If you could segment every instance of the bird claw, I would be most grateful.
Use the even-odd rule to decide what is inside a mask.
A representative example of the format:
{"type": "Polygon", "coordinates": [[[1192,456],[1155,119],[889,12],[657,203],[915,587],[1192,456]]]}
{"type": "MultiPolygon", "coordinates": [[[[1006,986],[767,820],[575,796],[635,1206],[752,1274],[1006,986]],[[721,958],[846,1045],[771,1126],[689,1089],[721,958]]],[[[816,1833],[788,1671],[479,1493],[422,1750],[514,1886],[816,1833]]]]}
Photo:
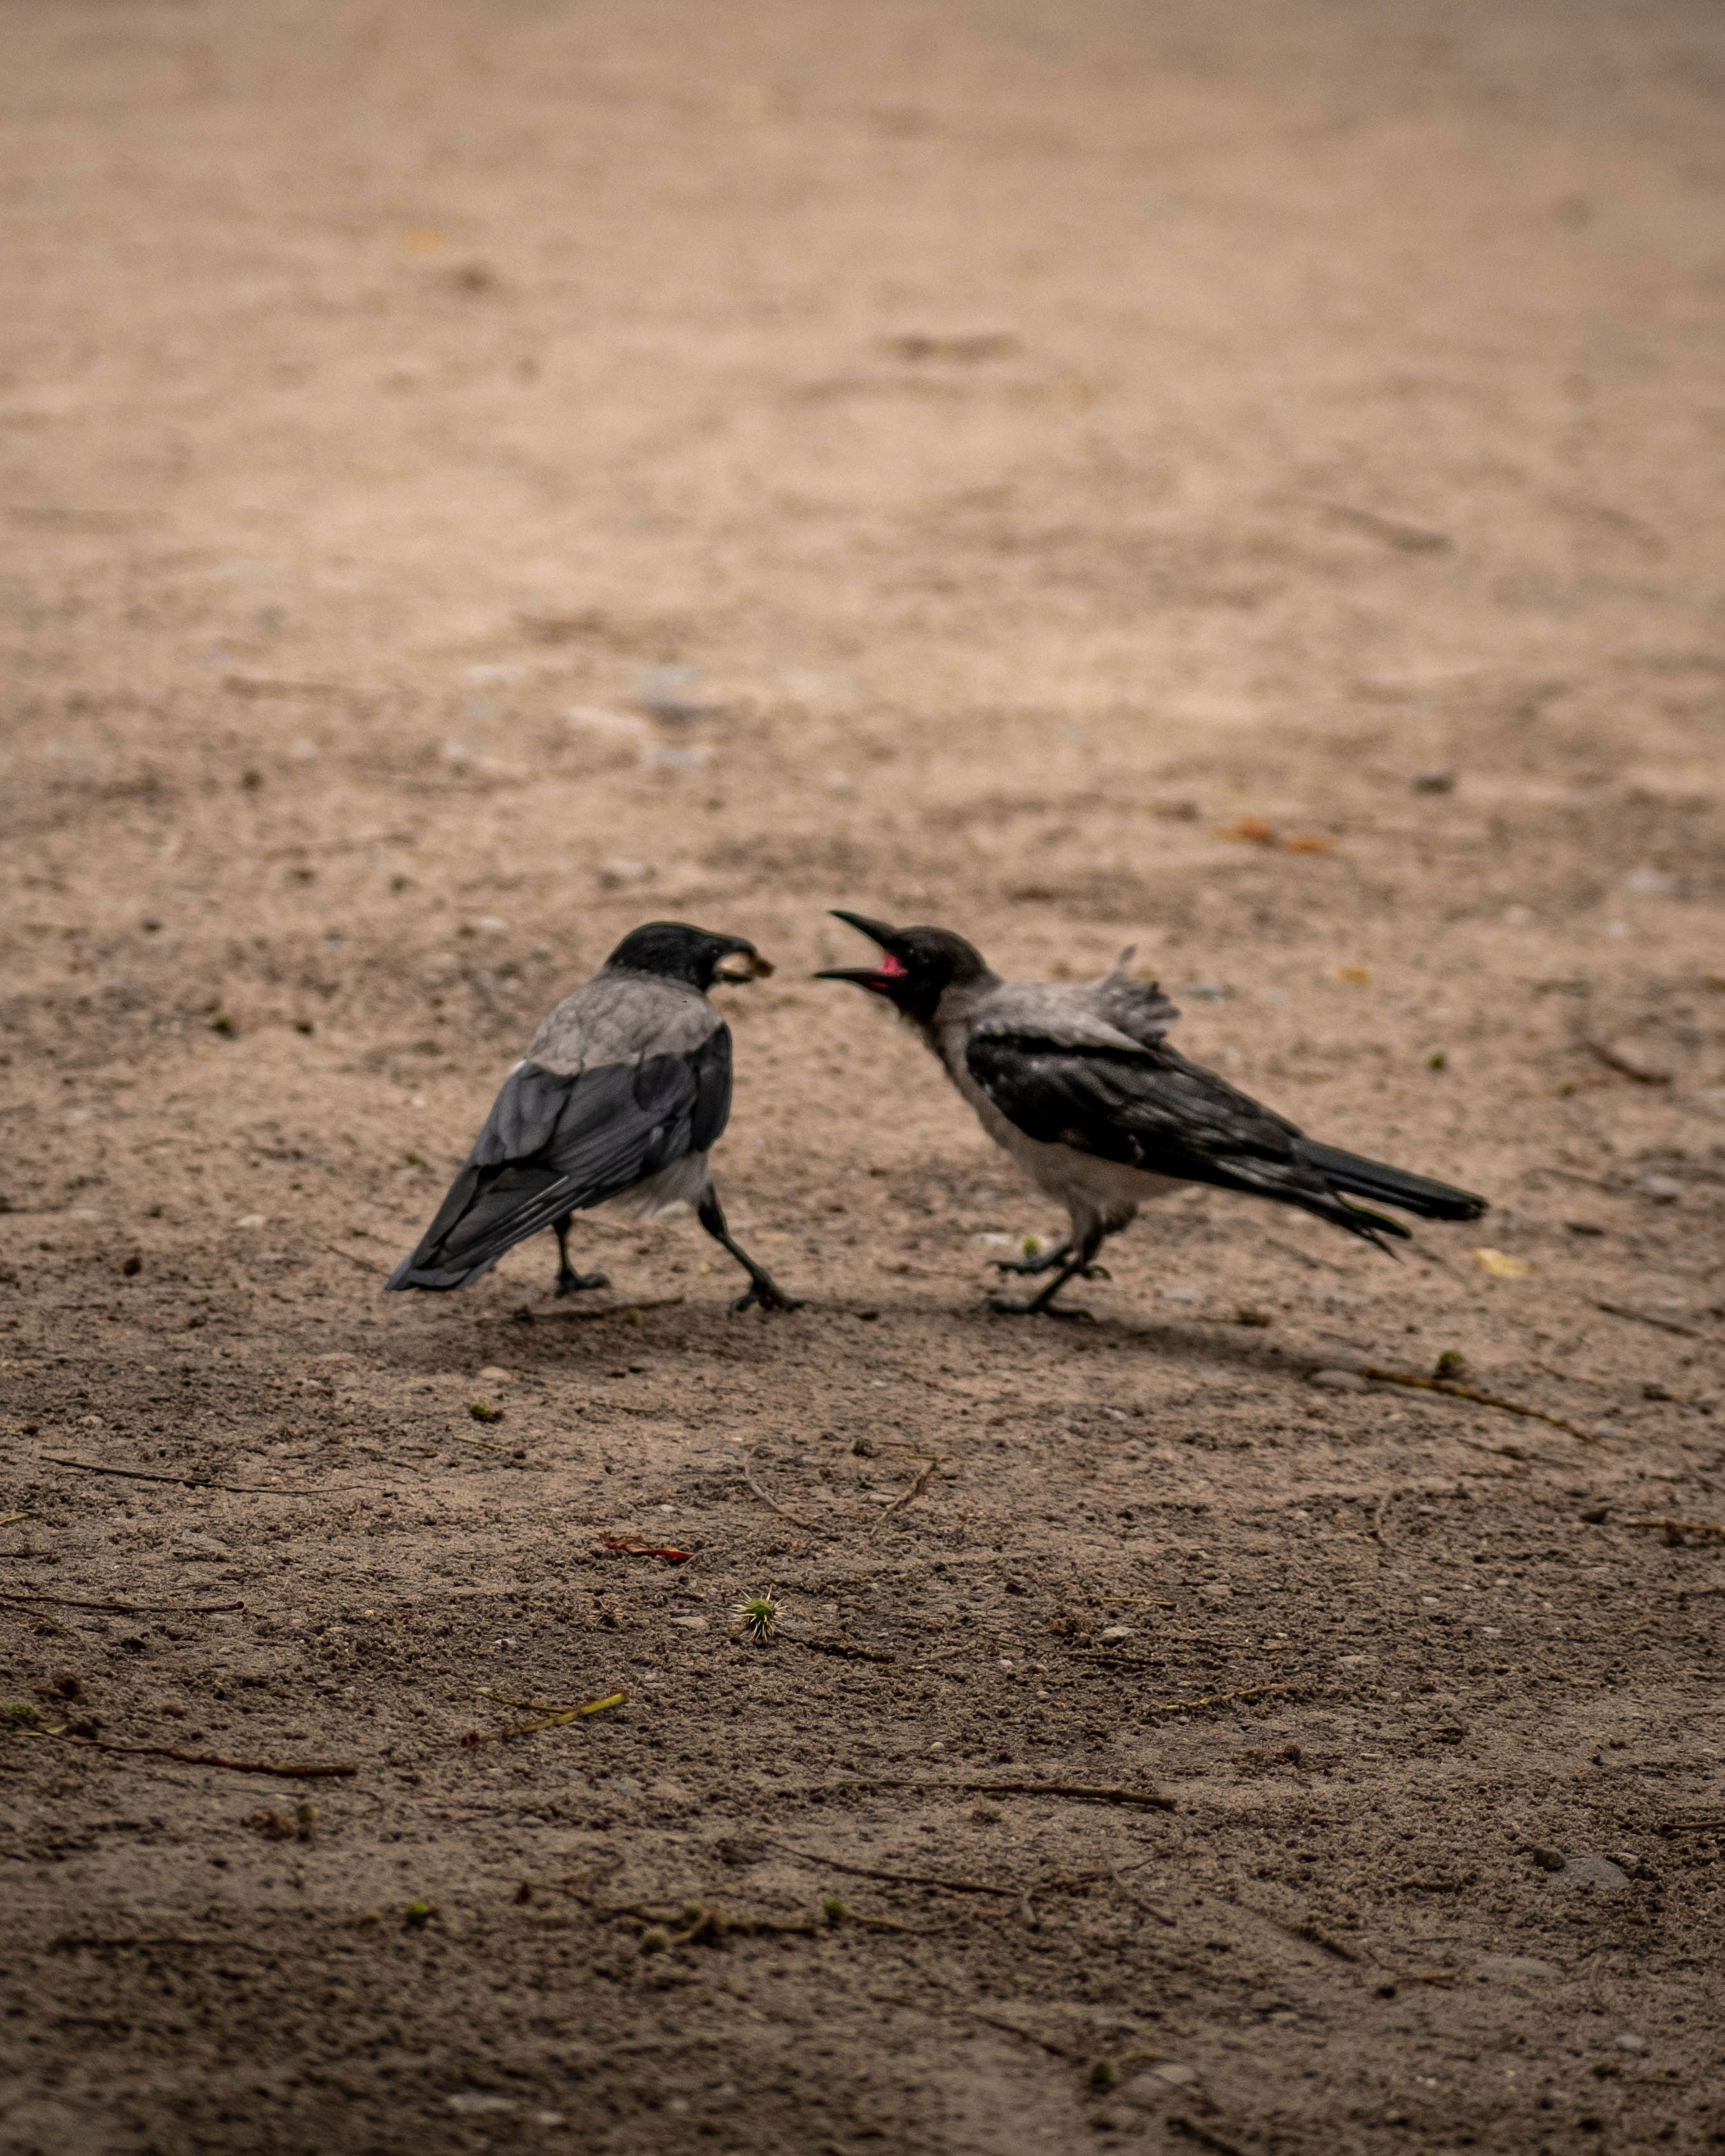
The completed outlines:
{"type": "Polygon", "coordinates": [[[996,1268],[1004,1273],[1018,1276],[1034,1276],[1050,1270],[1060,1260],[1056,1255],[1044,1257],[991,1260],[996,1268]]]}
{"type": "Polygon", "coordinates": [[[585,1274],[577,1274],[570,1270],[559,1275],[554,1291],[555,1296],[559,1299],[572,1293],[608,1287],[611,1284],[608,1275],[598,1271],[585,1274]]]}
{"type": "Polygon", "coordinates": [[[1087,1323],[1095,1322],[1091,1313],[1082,1308],[1034,1299],[1024,1302],[1003,1296],[990,1296],[988,1306],[995,1313],[1004,1315],[1040,1315],[1060,1319],[1087,1323]]]}
{"type": "Polygon", "coordinates": [[[770,1281],[752,1283],[747,1291],[732,1302],[731,1308],[734,1313],[740,1313],[757,1306],[765,1310],[792,1312],[804,1306],[802,1300],[790,1297],[770,1281]]]}

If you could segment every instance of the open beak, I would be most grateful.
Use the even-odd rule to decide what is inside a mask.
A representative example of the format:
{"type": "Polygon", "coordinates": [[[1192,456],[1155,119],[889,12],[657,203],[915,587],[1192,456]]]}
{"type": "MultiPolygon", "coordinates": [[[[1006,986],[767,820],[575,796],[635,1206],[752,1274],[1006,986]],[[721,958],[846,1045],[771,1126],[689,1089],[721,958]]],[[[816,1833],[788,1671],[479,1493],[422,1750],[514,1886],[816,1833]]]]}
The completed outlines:
{"type": "MultiPolygon", "coordinates": [[[[815,973],[813,978],[846,981],[883,996],[891,996],[895,979],[902,978],[901,972],[896,975],[870,968],[829,968],[815,973]]],[[[887,951],[896,932],[890,926],[844,910],[832,909],[831,915],[855,928],[887,951]]]]}
{"type": "Polygon", "coordinates": [[[883,949],[890,947],[896,932],[891,927],[853,912],[837,909],[830,909],[830,916],[839,920],[856,929],[883,949]]]}
{"type": "Polygon", "coordinates": [[[752,951],[740,951],[728,954],[721,960],[716,970],[716,978],[735,985],[770,977],[774,970],[772,963],[752,951]]]}

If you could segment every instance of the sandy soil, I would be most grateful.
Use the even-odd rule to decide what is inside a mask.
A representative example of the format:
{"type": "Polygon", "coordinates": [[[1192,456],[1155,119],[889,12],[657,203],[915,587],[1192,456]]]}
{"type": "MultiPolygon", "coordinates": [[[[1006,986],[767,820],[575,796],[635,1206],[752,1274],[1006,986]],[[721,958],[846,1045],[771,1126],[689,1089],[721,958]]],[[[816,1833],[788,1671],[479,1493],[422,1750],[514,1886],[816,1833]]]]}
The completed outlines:
{"type": "Polygon", "coordinates": [[[1722,799],[1725,36],[1702,4],[860,4],[13,0],[4,9],[0,467],[7,714],[0,1537],[3,2138],[19,2153],[194,2151],[1286,2152],[1700,2148],[1725,2141],[1719,2029],[1725,953],[1722,799]],[[1091,973],[1129,942],[1183,1004],[1183,1045],[1324,1136],[1490,1193],[1481,1229],[1430,1229],[1398,1265],[1300,1217],[1194,1195],[1122,1238],[1083,1329],[991,1318],[989,1260],[1052,1222],[885,1014],[806,975],[854,952],[829,904],[960,927],[1010,971],[1091,973]],[[536,1017],[638,920],[669,912],[755,937],[781,970],[727,996],[741,1075],[721,1179],[739,1229],[808,1306],[763,1322],[688,1224],[584,1235],[614,1291],[556,1305],[548,1240],[460,1297],[381,1299],[536,1017]],[[1447,1351],[1471,1384],[1560,1421],[1315,1371],[1431,1373],[1447,1351]],[[785,1619],[768,1646],[735,1637],[732,1602],[776,1585],[785,1619]],[[534,1736],[481,1736],[621,1689],[628,1704],[534,1736]],[[606,1533],[693,1552],[687,1565],[604,1551],[606,1533]],[[275,1777],[167,1755],[356,1770],[275,1777]]]}

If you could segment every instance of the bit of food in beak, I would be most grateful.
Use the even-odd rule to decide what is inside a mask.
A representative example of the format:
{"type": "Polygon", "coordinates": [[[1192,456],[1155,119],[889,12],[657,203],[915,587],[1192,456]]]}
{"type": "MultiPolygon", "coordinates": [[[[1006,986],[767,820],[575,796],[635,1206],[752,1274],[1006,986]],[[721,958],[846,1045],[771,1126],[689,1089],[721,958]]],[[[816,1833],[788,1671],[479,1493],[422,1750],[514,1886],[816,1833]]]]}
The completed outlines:
{"type": "Polygon", "coordinates": [[[752,952],[738,952],[728,954],[721,960],[716,970],[717,978],[735,984],[771,977],[774,970],[771,963],[752,952]]]}

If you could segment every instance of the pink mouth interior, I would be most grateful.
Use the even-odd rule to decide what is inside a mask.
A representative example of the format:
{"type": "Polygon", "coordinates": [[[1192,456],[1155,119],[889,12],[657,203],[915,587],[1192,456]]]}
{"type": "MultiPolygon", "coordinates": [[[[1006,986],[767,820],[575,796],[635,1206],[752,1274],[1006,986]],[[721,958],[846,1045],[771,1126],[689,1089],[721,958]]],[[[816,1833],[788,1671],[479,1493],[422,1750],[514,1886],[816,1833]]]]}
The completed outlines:
{"type": "Polygon", "coordinates": [[[907,968],[890,952],[883,956],[878,969],[882,977],[891,980],[907,977],[907,968]]]}

